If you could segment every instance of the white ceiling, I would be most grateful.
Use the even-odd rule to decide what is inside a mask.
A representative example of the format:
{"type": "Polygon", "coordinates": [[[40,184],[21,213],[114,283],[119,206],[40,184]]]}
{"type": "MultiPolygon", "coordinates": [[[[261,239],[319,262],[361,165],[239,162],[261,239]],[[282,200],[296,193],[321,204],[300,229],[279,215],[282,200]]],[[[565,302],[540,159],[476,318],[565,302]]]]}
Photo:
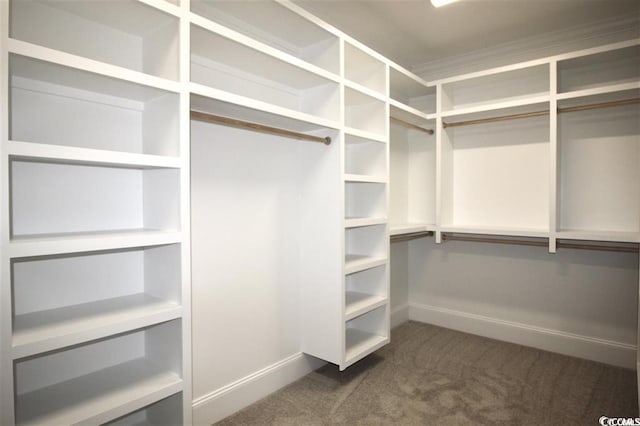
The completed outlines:
{"type": "Polygon", "coordinates": [[[536,37],[551,32],[559,32],[570,28],[581,27],[616,18],[640,18],[640,0],[464,0],[439,8],[434,8],[428,0],[295,0],[298,4],[317,16],[399,64],[410,69],[433,60],[462,55],[476,50],[514,41],[536,37]]]}

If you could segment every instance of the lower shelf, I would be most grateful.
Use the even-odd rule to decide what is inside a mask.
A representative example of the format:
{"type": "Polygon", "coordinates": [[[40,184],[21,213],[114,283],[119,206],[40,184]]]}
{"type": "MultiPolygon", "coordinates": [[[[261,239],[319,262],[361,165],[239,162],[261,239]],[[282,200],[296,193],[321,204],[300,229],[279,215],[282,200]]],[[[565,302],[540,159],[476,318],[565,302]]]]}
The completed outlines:
{"type": "Polygon", "coordinates": [[[178,318],[182,315],[181,305],[144,294],[137,294],[113,298],[101,301],[15,316],[14,324],[13,347],[13,360],[70,345],[76,344],[178,318]]]}
{"type": "Polygon", "coordinates": [[[372,333],[363,331],[358,329],[351,328],[346,330],[346,344],[345,363],[344,368],[352,364],[368,355],[383,346],[389,342],[389,337],[379,335],[372,333]]]}
{"type": "Polygon", "coordinates": [[[385,264],[387,261],[387,259],[382,257],[376,257],[361,255],[357,255],[347,255],[345,263],[345,274],[349,274],[371,268],[385,264]]]}
{"type": "Polygon", "coordinates": [[[353,291],[348,291],[346,294],[345,321],[348,321],[356,317],[386,304],[387,300],[385,297],[379,295],[362,293],[353,291]]]}
{"type": "Polygon", "coordinates": [[[44,424],[67,425],[82,423],[91,424],[101,424],[117,418],[174,394],[182,391],[182,379],[173,372],[155,367],[149,359],[141,358],[57,384],[18,396],[16,406],[16,425],[40,425],[44,424]]]}

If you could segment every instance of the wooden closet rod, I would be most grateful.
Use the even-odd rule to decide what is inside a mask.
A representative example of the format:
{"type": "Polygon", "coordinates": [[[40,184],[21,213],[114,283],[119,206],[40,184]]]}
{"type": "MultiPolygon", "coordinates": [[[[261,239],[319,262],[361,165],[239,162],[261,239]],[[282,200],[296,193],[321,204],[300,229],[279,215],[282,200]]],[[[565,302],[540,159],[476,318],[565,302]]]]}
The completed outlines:
{"type": "Polygon", "coordinates": [[[390,243],[402,242],[430,236],[434,236],[432,231],[420,231],[422,232],[417,232],[390,236],[390,243]]]}
{"type": "MultiPolygon", "coordinates": [[[[544,116],[549,114],[549,110],[542,111],[538,111],[516,114],[472,120],[447,123],[443,122],[443,128],[462,126],[486,123],[525,118],[540,116],[544,116]]],[[[634,99],[629,99],[592,104],[586,105],[560,108],[556,109],[558,113],[562,113],[580,111],[604,108],[618,106],[635,104],[640,103],[640,98],[632,98],[634,99]]]]}
{"type": "MultiPolygon", "coordinates": [[[[543,241],[536,241],[512,239],[488,238],[482,237],[462,236],[442,234],[442,241],[452,241],[475,242],[499,244],[505,244],[542,247],[548,247],[548,243],[543,241]]],[[[589,244],[581,244],[558,242],[555,247],[560,248],[590,250],[605,251],[631,253],[638,253],[640,249],[638,247],[622,246],[613,246],[589,244]]]]}
{"type": "Polygon", "coordinates": [[[418,126],[414,124],[397,118],[392,116],[390,116],[390,121],[404,126],[410,128],[424,132],[429,134],[430,135],[431,135],[435,132],[431,129],[428,129],[418,126]]]}
{"type": "Polygon", "coordinates": [[[302,140],[317,142],[327,145],[331,144],[331,137],[321,137],[274,127],[246,121],[231,118],[192,110],[190,114],[191,118],[196,120],[214,123],[234,127],[252,130],[254,131],[282,136],[302,140]]]}

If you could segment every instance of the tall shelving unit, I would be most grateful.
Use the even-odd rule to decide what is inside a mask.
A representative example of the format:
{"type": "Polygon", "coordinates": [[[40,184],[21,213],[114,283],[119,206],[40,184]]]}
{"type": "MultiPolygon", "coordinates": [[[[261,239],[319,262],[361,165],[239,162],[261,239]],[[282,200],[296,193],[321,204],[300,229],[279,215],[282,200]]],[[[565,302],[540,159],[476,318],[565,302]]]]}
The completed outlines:
{"type": "Polygon", "coordinates": [[[57,424],[102,423],[118,420],[118,424],[165,421],[179,423],[190,420],[190,357],[188,183],[188,143],[183,106],[185,95],[181,81],[179,8],[166,2],[118,2],[94,4],[79,2],[10,2],[3,2],[2,11],[2,33],[3,98],[2,171],[3,194],[2,231],[2,424],[57,424]]]}

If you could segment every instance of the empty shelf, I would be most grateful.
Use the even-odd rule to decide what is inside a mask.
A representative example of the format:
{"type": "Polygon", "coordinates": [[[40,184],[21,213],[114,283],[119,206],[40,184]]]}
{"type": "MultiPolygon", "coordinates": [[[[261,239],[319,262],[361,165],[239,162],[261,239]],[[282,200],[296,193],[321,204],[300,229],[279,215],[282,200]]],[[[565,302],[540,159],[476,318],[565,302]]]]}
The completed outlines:
{"type": "Polygon", "coordinates": [[[345,366],[352,364],[378,349],[387,343],[390,340],[386,337],[356,329],[351,328],[346,330],[346,343],[345,366]]]}
{"type": "Polygon", "coordinates": [[[357,292],[346,292],[345,309],[345,321],[348,321],[358,316],[368,312],[387,303],[387,298],[379,295],[375,295],[357,292]]]}
{"type": "Polygon", "coordinates": [[[375,257],[360,255],[347,255],[345,262],[345,274],[349,274],[382,265],[386,264],[387,259],[383,257],[375,257]]]}

